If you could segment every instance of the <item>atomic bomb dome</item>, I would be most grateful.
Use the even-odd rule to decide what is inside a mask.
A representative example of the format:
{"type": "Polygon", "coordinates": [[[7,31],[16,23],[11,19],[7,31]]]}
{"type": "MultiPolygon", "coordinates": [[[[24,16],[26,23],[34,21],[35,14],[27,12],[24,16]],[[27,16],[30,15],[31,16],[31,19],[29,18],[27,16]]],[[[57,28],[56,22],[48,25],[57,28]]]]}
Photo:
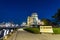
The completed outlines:
{"type": "Polygon", "coordinates": [[[32,13],[32,17],[38,17],[37,13],[32,13]]]}
{"type": "Polygon", "coordinates": [[[44,23],[38,18],[38,14],[36,13],[32,13],[32,15],[30,16],[28,16],[27,20],[27,24],[28,26],[33,25],[44,25],[44,23]]]}

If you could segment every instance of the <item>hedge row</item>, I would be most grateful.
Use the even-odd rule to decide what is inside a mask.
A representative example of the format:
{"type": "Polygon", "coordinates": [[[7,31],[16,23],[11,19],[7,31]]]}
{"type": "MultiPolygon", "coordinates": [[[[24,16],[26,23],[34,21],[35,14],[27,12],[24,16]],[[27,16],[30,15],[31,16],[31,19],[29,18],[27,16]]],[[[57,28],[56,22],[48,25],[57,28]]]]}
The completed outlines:
{"type": "Polygon", "coordinates": [[[25,30],[32,33],[39,34],[40,32],[39,28],[27,28],[23,29],[25,30]]]}

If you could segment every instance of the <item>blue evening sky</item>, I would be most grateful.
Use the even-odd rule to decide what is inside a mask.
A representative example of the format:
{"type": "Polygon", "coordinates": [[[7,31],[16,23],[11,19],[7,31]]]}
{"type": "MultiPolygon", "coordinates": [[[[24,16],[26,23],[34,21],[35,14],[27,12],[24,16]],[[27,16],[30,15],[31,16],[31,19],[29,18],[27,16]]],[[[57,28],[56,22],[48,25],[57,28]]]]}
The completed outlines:
{"type": "Polygon", "coordinates": [[[52,19],[52,17],[50,16],[52,16],[56,13],[58,8],[60,8],[60,1],[58,0],[0,0],[0,22],[7,21],[5,22],[12,21],[16,23],[21,23],[25,21],[26,21],[27,17],[31,15],[33,11],[34,12],[37,12],[39,16],[39,18],[45,18],[52,19]]]}

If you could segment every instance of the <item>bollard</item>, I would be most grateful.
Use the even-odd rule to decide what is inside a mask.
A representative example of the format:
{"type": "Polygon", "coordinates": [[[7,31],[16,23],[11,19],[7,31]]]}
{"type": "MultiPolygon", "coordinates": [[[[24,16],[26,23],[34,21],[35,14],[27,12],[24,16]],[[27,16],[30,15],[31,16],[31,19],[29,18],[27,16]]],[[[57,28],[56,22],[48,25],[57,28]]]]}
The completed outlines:
{"type": "Polygon", "coordinates": [[[3,39],[3,40],[7,40],[8,36],[5,36],[3,39]]]}

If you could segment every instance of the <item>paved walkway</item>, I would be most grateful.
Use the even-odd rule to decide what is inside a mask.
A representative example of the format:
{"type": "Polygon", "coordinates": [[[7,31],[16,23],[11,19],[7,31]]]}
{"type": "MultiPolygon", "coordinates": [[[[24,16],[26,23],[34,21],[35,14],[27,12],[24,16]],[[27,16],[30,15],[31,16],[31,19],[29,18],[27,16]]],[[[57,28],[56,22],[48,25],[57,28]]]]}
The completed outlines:
{"type": "Polygon", "coordinates": [[[24,31],[17,31],[14,36],[9,39],[10,40],[60,40],[60,35],[58,34],[59,35],[51,34],[34,34],[24,31]]]}

